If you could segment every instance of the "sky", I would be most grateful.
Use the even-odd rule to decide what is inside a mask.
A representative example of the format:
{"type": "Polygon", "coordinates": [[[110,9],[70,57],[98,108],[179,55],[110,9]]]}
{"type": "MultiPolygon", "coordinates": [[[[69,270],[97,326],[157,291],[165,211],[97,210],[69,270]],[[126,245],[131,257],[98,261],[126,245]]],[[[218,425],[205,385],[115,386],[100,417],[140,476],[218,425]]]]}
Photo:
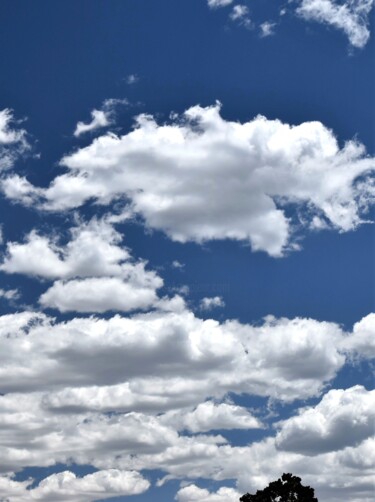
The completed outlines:
{"type": "Polygon", "coordinates": [[[373,227],[375,190],[374,0],[67,0],[63,2],[2,0],[0,10],[0,501],[237,502],[245,492],[253,493],[287,472],[300,476],[322,502],[370,502],[374,495],[375,236],[373,227]]]}

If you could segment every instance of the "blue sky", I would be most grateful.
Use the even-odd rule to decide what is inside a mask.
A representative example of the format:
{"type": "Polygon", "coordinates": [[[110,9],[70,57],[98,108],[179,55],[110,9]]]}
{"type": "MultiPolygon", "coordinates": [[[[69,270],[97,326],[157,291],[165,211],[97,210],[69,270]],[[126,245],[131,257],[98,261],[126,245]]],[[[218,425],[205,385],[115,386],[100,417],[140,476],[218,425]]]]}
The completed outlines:
{"type": "Polygon", "coordinates": [[[258,490],[285,472],[293,472],[315,488],[318,499],[326,501],[372,501],[374,396],[373,373],[375,319],[374,308],[374,83],[373,0],[190,0],[130,1],[68,0],[64,2],[5,0],[0,4],[0,205],[1,209],[0,314],[0,500],[69,500],[76,502],[111,500],[182,502],[236,502],[241,494],[258,490]]]}

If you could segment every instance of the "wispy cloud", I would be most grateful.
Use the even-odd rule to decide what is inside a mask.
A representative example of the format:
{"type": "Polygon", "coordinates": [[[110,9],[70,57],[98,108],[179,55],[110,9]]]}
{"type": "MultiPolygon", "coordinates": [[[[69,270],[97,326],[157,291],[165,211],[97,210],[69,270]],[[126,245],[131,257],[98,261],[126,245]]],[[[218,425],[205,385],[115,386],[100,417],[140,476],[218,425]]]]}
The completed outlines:
{"type": "Polygon", "coordinates": [[[97,130],[108,126],[113,124],[115,112],[115,108],[120,105],[125,105],[129,102],[125,99],[108,99],[105,100],[101,109],[95,109],[91,111],[92,120],[86,123],[81,121],[77,123],[74,133],[74,137],[78,137],[83,134],[97,130]]]}
{"type": "Polygon", "coordinates": [[[308,21],[314,21],[328,25],[343,31],[347,36],[351,45],[358,48],[363,48],[366,44],[370,36],[369,26],[369,14],[374,5],[374,0],[346,0],[342,3],[335,0],[301,0],[299,5],[296,11],[299,16],[308,21]]]}

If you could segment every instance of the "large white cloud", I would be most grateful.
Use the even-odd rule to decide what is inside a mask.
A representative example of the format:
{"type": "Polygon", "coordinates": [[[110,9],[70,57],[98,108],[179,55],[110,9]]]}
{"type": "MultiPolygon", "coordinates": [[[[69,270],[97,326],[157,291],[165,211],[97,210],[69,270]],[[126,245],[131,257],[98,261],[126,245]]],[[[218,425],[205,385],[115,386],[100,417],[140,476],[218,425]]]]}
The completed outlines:
{"type": "Polygon", "coordinates": [[[277,435],[276,444],[281,449],[311,455],[316,455],[324,452],[340,450],[348,446],[355,446],[373,435],[375,420],[375,391],[367,391],[363,386],[356,386],[346,390],[337,389],[329,391],[317,406],[300,411],[300,414],[285,421],[280,424],[281,429],[277,435]]]}
{"type": "Polygon", "coordinates": [[[45,318],[33,325],[31,314],[14,314],[15,320],[6,316],[0,336],[0,392],[38,390],[67,386],[113,385],[144,378],[150,393],[172,392],[175,384],[181,392],[184,387],[194,395],[221,396],[229,391],[250,393],[288,400],[316,395],[320,392],[324,383],[332,379],[346,361],[341,349],[343,334],[338,325],[306,319],[268,319],[262,326],[256,327],[231,321],[221,324],[213,320],[202,321],[186,310],[178,313],[157,312],[125,318],[118,316],[108,319],[83,318],[56,324],[45,318]],[[12,325],[17,325],[17,332],[12,331],[12,325]],[[22,319],[27,329],[22,330],[22,319]]]}
{"type": "Polygon", "coordinates": [[[374,0],[346,0],[342,1],[332,0],[300,0],[300,4],[296,10],[297,14],[307,20],[311,20],[326,24],[343,31],[347,36],[351,44],[355,47],[361,48],[365,46],[370,36],[368,27],[369,21],[369,14],[374,5],[374,0]]]}
{"type": "MultiPolygon", "coordinates": [[[[91,198],[104,205],[124,195],[131,201],[131,210],[142,215],[148,226],[165,231],[172,239],[183,242],[191,240],[199,242],[215,239],[235,239],[249,242],[254,250],[263,250],[273,256],[280,256],[293,245],[293,224],[283,211],[283,204],[292,203],[303,212],[298,225],[317,229],[329,225],[342,232],[354,229],[363,221],[362,213],[373,201],[370,186],[356,181],[370,173],[374,168],[374,159],[367,157],[363,145],[351,140],[340,149],[333,133],[319,122],[309,122],[294,126],[260,117],[243,124],[225,120],[220,115],[220,105],[205,108],[195,106],[169,124],[160,125],[149,115],[138,116],[136,129],[121,137],[110,134],[95,139],[92,144],[63,158],[62,163],[69,171],[55,179],[49,188],[43,191],[45,200],[42,207],[54,210],[62,210],[79,206],[91,198]]],[[[23,180],[21,195],[13,188],[13,195],[21,200],[36,195],[32,187],[28,193],[23,180]]],[[[4,186],[10,195],[9,186],[21,184],[8,177],[4,186]]]]}
{"type": "Polygon", "coordinates": [[[8,502],[29,502],[33,500],[50,502],[51,500],[56,501],[87,502],[119,496],[136,495],[142,493],[148,489],[150,485],[148,481],[142,477],[139,473],[128,471],[121,471],[114,469],[108,469],[89,474],[83,477],[79,478],[72,472],[66,471],[51,475],[43,479],[38,486],[30,489],[27,488],[31,481],[21,482],[17,482],[8,477],[4,477],[0,478],[0,484],[1,496],[6,498],[8,502]]]}

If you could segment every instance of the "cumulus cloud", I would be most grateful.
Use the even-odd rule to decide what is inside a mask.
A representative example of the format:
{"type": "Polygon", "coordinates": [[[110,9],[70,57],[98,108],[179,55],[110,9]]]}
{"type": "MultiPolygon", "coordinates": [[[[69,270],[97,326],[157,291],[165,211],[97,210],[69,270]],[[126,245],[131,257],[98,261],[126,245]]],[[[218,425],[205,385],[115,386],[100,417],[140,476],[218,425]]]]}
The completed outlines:
{"type": "MultiPolygon", "coordinates": [[[[43,306],[55,308],[63,312],[69,311],[88,312],[103,312],[107,310],[115,310],[126,311],[150,307],[159,301],[156,291],[163,285],[163,281],[155,272],[146,270],[146,262],[133,260],[128,249],[122,245],[122,238],[108,221],[92,219],[89,223],[83,223],[70,230],[71,240],[64,245],[59,245],[53,238],[42,236],[33,231],[28,235],[23,243],[8,242],[6,253],[0,268],[3,272],[24,274],[49,279],[59,279],[41,296],[40,301],[43,306]]],[[[160,308],[168,308],[168,301],[164,301],[160,308]]],[[[174,307],[170,302],[169,307],[174,307]]]]}
{"type": "Polygon", "coordinates": [[[53,210],[61,210],[78,207],[91,198],[105,204],[123,195],[130,199],[132,210],[143,217],[147,226],[164,231],[175,241],[183,242],[190,241],[203,242],[216,239],[231,239],[249,242],[254,251],[262,250],[273,256],[282,256],[288,249],[296,247],[293,238],[294,226],[309,229],[313,218],[319,216],[327,225],[341,232],[352,230],[363,222],[363,213],[374,200],[369,184],[357,181],[370,176],[374,169],[374,159],[366,156],[364,146],[354,141],[349,141],[340,149],[333,133],[319,122],[309,122],[294,126],[260,117],[242,124],[225,120],[220,115],[220,105],[204,108],[194,107],[170,124],[158,125],[152,117],[145,115],[138,116],[136,129],[121,137],[108,135],[95,139],[92,144],[64,158],[61,163],[69,169],[68,173],[58,176],[43,193],[45,198],[43,208],[53,210]],[[293,204],[301,218],[294,221],[285,215],[284,204],[293,204]]]}
{"type": "Polygon", "coordinates": [[[17,158],[30,148],[30,146],[26,138],[26,130],[17,127],[17,123],[14,117],[12,110],[8,109],[0,110],[0,171],[12,167],[17,158]]]}
{"type": "Polygon", "coordinates": [[[188,486],[181,488],[178,492],[175,499],[179,502],[238,502],[241,495],[239,492],[231,488],[222,487],[216,492],[209,492],[208,490],[199,488],[195,485],[188,485],[188,486]]]}
{"type": "Polygon", "coordinates": [[[126,282],[116,277],[103,277],[99,278],[78,279],[67,281],[57,281],[41,296],[40,300],[41,306],[55,308],[62,312],[74,311],[79,312],[92,312],[101,313],[111,310],[128,311],[136,309],[145,309],[150,307],[157,301],[157,296],[154,289],[147,287],[137,287],[131,282],[126,282]]]}
{"type": "Polygon", "coordinates": [[[0,392],[41,390],[69,386],[114,385],[125,382],[148,386],[147,393],[157,396],[166,392],[172,398],[180,392],[201,401],[210,396],[222,397],[229,391],[244,392],[286,400],[310,397],[320,392],[324,383],[332,379],[345,362],[345,357],[341,350],[342,341],[345,336],[338,325],[306,319],[272,319],[257,327],[230,320],[222,324],[213,320],[201,320],[186,310],[178,313],[157,311],[128,318],[117,316],[108,319],[78,318],[62,323],[54,323],[48,317],[23,313],[5,316],[0,337],[1,386],[0,392]]]}
{"type": "Polygon", "coordinates": [[[43,191],[34,186],[24,177],[20,176],[16,174],[12,174],[1,181],[1,188],[4,194],[8,199],[18,201],[24,205],[29,206],[37,202],[38,198],[43,197],[43,191]]]}
{"type": "Polygon", "coordinates": [[[218,296],[214,296],[216,297],[205,297],[201,300],[200,305],[201,310],[212,310],[212,309],[225,306],[225,303],[222,297],[218,296]]]}
{"type": "Polygon", "coordinates": [[[29,502],[30,500],[45,501],[65,501],[68,499],[72,502],[85,502],[97,500],[100,496],[100,500],[116,496],[136,495],[145,492],[149,487],[149,482],[142,477],[139,473],[133,472],[120,471],[115,469],[108,469],[89,474],[81,478],[77,477],[73,472],[66,471],[51,475],[45,478],[34,488],[28,488],[31,484],[32,480],[25,482],[17,482],[7,477],[0,478],[0,483],[1,495],[5,497],[8,502],[29,502]]]}
{"type": "Polygon", "coordinates": [[[276,442],[278,448],[308,455],[317,455],[324,452],[341,450],[348,446],[355,446],[373,435],[375,419],[375,391],[367,391],[363,386],[356,386],[345,390],[337,389],[331,390],[326,394],[318,405],[300,411],[299,415],[280,423],[280,430],[277,435],[276,442]]]}
{"type": "Polygon", "coordinates": [[[363,48],[366,44],[370,36],[368,27],[369,23],[369,14],[374,5],[374,0],[345,0],[342,2],[335,0],[301,0],[300,4],[296,10],[297,14],[306,20],[311,20],[332,26],[344,32],[348,38],[351,45],[358,48],[363,48]]]}
{"type": "MultiPolygon", "coordinates": [[[[101,110],[95,109],[91,111],[91,115],[92,119],[89,123],[79,122],[77,124],[74,132],[74,136],[78,137],[88,132],[91,132],[98,129],[106,127],[112,124],[114,119],[114,111],[115,107],[121,104],[128,104],[127,100],[109,99],[104,101],[104,102],[101,110]]],[[[135,75],[130,75],[128,78],[128,83],[133,83],[137,80],[135,75]],[[129,78],[131,81],[129,82],[129,78]]]]}
{"type": "Polygon", "coordinates": [[[189,412],[185,410],[174,411],[166,413],[162,418],[162,423],[171,425],[178,430],[182,430],[186,429],[194,433],[220,429],[243,429],[262,428],[262,423],[244,408],[236,405],[225,403],[215,404],[212,400],[198,405],[194,410],[189,412]]]}
{"type": "Polygon", "coordinates": [[[375,358],[375,314],[370,314],[354,325],[353,330],[353,335],[345,339],[343,345],[348,351],[362,357],[369,359],[375,358]]]}
{"type": "Polygon", "coordinates": [[[122,237],[105,219],[99,220],[94,218],[87,223],[80,224],[70,230],[70,240],[64,245],[59,245],[53,237],[44,237],[33,231],[27,235],[24,243],[8,242],[4,259],[1,265],[1,270],[8,273],[15,273],[52,279],[57,278],[66,279],[76,277],[105,276],[122,276],[131,257],[128,249],[122,245],[122,237]]]}

